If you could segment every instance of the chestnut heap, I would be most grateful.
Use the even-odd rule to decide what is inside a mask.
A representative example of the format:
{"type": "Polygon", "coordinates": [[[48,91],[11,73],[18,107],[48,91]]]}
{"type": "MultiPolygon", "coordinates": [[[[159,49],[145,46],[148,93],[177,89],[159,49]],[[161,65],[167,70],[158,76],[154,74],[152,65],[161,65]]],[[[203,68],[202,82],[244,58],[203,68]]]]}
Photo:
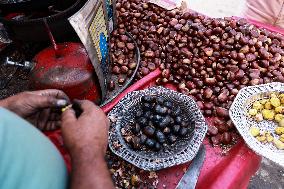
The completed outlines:
{"type": "Polygon", "coordinates": [[[162,146],[167,146],[173,144],[180,138],[186,137],[193,131],[194,127],[193,123],[189,122],[188,120],[184,120],[181,116],[183,112],[179,107],[175,107],[173,103],[164,99],[163,97],[157,97],[149,95],[141,97],[141,102],[139,110],[135,112],[135,119],[131,121],[127,126],[127,128],[131,133],[131,140],[125,139],[132,145],[133,149],[140,150],[146,149],[158,151],[162,150],[162,146]]]}
{"type": "Polygon", "coordinates": [[[136,41],[141,52],[141,62],[139,70],[136,76],[139,80],[159,66],[162,71],[161,77],[156,80],[158,85],[170,83],[176,86],[180,92],[193,97],[196,101],[204,115],[208,117],[219,117],[214,122],[208,133],[213,144],[228,144],[233,139],[232,135],[235,131],[233,124],[229,119],[229,115],[228,111],[235,97],[241,89],[247,86],[268,83],[276,81],[280,82],[284,82],[284,39],[282,35],[254,25],[249,23],[245,19],[225,18],[210,18],[192,11],[188,12],[184,12],[177,9],[171,10],[166,10],[154,4],[148,3],[144,0],[117,0],[116,6],[117,16],[117,32],[122,33],[128,31],[136,41]]]}
{"type": "Polygon", "coordinates": [[[112,63],[111,66],[111,71],[112,75],[110,80],[108,84],[108,88],[111,92],[113,90],[118,86],[119,86],[123,85],[126,81],[126,80],[132,76],[137,65],[137,63],[135,59],[135,45],[131,39],[131,38],[126,35],[125,32],[119,34],[117,30],[115,30],[112,34],[112,36],[110,40],[110,59],[112,63]]]}

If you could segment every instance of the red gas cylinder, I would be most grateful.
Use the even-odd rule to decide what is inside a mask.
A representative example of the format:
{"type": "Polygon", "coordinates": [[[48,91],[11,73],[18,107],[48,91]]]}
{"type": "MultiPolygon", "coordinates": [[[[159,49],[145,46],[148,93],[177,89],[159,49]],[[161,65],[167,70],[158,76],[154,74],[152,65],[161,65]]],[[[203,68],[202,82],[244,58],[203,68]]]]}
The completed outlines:
{"type": "Polygon", "coordinates": [[[97,80],[97,78],[94,70],[87,53],[83,45],[79,43],[71,43],[67,43],[57,44],[56,50],[52,47],[47,48],[43,50],[36,55],[33,60],[35,64],[32,70],[31,79],[33,87],[38,90],[45,89],[59,89],[63,91],[72,99],[86,99],[99,103],[101,99],[101,94],[97,80]]]}

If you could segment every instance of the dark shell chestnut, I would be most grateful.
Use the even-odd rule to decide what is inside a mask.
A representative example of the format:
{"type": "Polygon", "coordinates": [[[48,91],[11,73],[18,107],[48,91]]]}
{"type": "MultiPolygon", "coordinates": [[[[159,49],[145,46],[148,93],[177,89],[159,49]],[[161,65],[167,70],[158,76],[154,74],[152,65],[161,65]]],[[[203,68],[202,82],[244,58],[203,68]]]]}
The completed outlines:
{"type": "Polygon", "coordinates": [[[165,106],[168,108],[173,108],[173,103],[169,101],[165,101],[164,103],[164,107],[165,106]]]}
{"type": "Polygon", "coordinates": [[[180,125],[175,125],[172,127],[172,131],[174,134],[178,134],[181,127],[180,125]]]}
{"type": "Polygon", "coordinates": [[[171,122],[171,118],[169,116],[165,116],[167,117],[162,118],[160,122],[158,124],[159,127],[163,129],[168,126],[169,126],[171,122]]]}
{"type": "Polygon", "coordinates": [[[165,101],[163,97],[157,97],[156,100],[157,103],[162,105],[163,103],[164,105],[164,101],[165,101]]]}
{"type": "Polygon", "coordinates": [[[141,134],[140,137],[140,144],[145,144],[146,140],[147,140],[147,136],[143,134],[141,134]]]}
{"type": "Polygon", "coordinates": [[[152,117],[152,112],[150,111],[146,111],[143,115],[143,117],[150,119],[151,115],[152,117]]]}
{"type": "Polygon", "coordinates": [[[132,139],[132,145],[134,149],[139,149],[141,145],[140,144],[140,138],[136,136],[135,135],[132,139]]]}
{"type": "Polygon", "coordinates": [[[138,124],[143,127],[149,123],[149,121],[144,117],[140,117],[137,121],[138,124]]]}
{"type": "Polygon", "coordinates": [[[143,102],[145,102],[150,103],[154,101],[154,97],[150,95],[146,95],[142,97],[141,100],[143,102]]]}
{"type": "Polygon", "coordinates": [[[188,134],[189,130],[188,128],[182,127],[179,132],[179,135],[182,136],[186,136],[188,134]]]}
{"type": "Polygon", "coordinates": [[[166,139],[165,134],[164,136],[163,132],[159,131],[158,129],[155,134],[157,141],[161,143],[165,143],[166,139]]]}
{"type": "Polygon", "coordinates": [[[140,125],[136,123],[132,128],[132,131],[134,134],[138,134],[139,133],[141,129],[140,125]]]}
{"type": "Polygon", "coordinates": [[[176,142],[177,138],[176,136],[171,134],[171,135],[168,136],[168,140],[170,144],[172,144],[176,142]]]}
{"type": "Polygon", "coordinates": [[[178,115],[175,119],[175,123],[177,124],[181,124],[182,122],[182,118],[179,116],[178,115]]]}
{"type": "Polygon", "coordinates": [[[143,130],[143,132],[146,136],[151,137],[153,136],[155,132],[155,128],[150,126],[146,126],[143,130]]]}
{"type": "Polygon", "coordinates": [[[155,106],[154,109],[157,114],[163,115],[167,113],[168,109],[168,108],[162,106],[158,104],[158,105],[155,106]]]}
{"type": "Polygon", "coordinates": [[[173,112],[172,110],[172,115],[175,116],[180,116],[181,114],[181,110],[178,106],[173,112]]]}
{"type": "Polygon", "coordinates": [[[153,148],[155,146],[156,142],[155,140],[151,139],[148,138],[145,143],[146,146],[150,148],[153,148]]]}
{"type": "Polygon", "coordinates": [[[156,141],[154,148],[155,151],[160,151],[161,149],[161,145],[157,142],[156,141]]]}
{"type": "Polygon", "coordinates": [[[137,110],[135,116],[136,118],[137,119],[143,115],[143,111],[142,110],[138,110],[138,112],[137,110]]]}
{"type": "Polygon", "coordinates": [[[142,109],[147,111],[152,109],[152,104],[148,103],[144,103],[142,106],[142,109]]]}

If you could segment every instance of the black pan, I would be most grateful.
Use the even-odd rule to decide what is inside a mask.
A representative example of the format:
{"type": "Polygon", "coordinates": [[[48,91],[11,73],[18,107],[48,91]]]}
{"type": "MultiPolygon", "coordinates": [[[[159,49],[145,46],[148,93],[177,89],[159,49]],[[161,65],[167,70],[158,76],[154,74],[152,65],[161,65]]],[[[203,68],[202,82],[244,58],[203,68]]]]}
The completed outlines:
{"type": "Polygon", "coordinates": [[[2,12],[2,13],[19,12],[26,11],[39,10],[47,7],[55,3],[55,0],[0,0],[0,9],[2,12]]]}
{"type": "Polygon", "coordinates": [[[29,18],[29,17],[22,19],[16,20],[12,19],[0,18],[0,21],[4,23],[8,30],[11,35],[12,33],[12,38],[17,40],[33,42],[48,41],[49,37],[44,22],[45,19],[49,26],[52,33],[55,38],[60,39],[67,38],[76,34],[69,22],[68,18],[74,14],[82,7],[86,0],[68,0],[70,6],[64,10],[55,12],[54,14],[40,17],[38,18],[29,18]]]}

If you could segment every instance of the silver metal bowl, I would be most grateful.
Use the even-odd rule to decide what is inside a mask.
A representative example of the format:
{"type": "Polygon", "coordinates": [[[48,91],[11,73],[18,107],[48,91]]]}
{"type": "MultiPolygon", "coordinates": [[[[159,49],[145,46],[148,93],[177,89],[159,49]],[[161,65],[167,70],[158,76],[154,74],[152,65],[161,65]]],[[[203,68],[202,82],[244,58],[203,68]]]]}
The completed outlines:
{"type": "Polygon", "coordinates": [[[190,97],[172,90],[161,87],[153,87],[148,89],[130,92],[117,104],[108,115],[112,123],[109,134],[109,146],[112,152],[129,162],[138,167],[145,170],[158,170],[187,162],[193,159],[197,153],[204,138],[207,131],[207,126],[205,122],[205,118],[203,116],[194,100],[190,97]],[[140,106],[141,98],[143,95],[161,96],[170,101],[176,106],[180,107],[183,113],[182,118],[194,122],[195,127],[193,131],[184,138],[181,138],[175,143],[165,150],[160,150],[159,152],[149,151],[135,151],[127,144],[122,135],[121,129],[127,126],[128,122],[134,118],[135,112],[140,106]]]}
{"type": "Polygon", "coordinates": [[[265,144],[260,142],[254,137],[250,134],[249,130],[251,126],[255,126],[259,127],[261,131],[270,131],[274,138],[278,138],[274,131],[275,127],[278,125],[273,121],[264,120],[260,122],[257,122],[252,118],[246,115],[250,108],[251,109],[253,103],[258,100],[268,98],[272,92],[279,92],[284,93],[284,83],[275,82],[273,83],[246,87],[240,90],[233,103],[229,111],[230,117],[239,132],[244,139],[248,146],[257,153],[275,162],[284,167],[284,150],[279,150],[271,143],[267,143],[265,144]]]}

